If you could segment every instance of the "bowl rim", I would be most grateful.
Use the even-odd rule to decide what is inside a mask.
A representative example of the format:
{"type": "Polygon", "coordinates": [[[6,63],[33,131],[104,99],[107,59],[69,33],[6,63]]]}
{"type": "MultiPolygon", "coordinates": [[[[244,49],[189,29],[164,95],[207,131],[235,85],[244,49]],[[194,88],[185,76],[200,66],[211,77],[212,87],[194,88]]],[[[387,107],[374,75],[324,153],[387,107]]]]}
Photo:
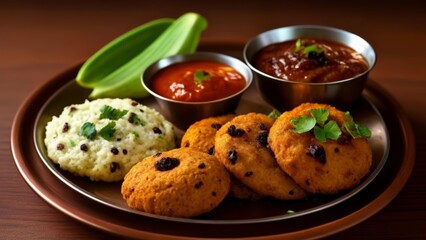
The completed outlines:
{"type": "Polygon", "coordinates": [[[140,75],[140,79],[143,87],[154,97],[168,102],[181,104],[192,105],[210,104],[224,101],[238,96],[245,92],[250,86],[253,80],[253,74],[250,68],[241,60],[232,56],[220,53],[215,52],[203,51],[197,51],[193,53],[182,54],[178,54],[167,57],[162,58],[154,62],[147,67],[140,75]],[[246,81],[246,85],[242,89],[235,93],[231,95],[221,98],[213,100],[207,101],[197,101],[193,102],[177,100],[171,99],[163,96],[153,91],[145,82],[146,81],[145,74],[147,72],[151,69],[156,67],[166,62],[166,64],[158,68],[155,72],[159,71],[159,70],[169,66],[180,62],[195,61],[211,61],[223,63],[229,66],[226,62],[221,61],[220,59],[226,59],[230,61],[234,62],[239,65],[243,68],[245,68],[245,73],[243,73],[232,66],[231,67],[242,75],[246,81]]]}
{"type": "MultiPolygon", "coordinates": [[[[323,86],[336,85],[351,81],[356,80],[363,77],[364,75],[368,75],[377,63],[377,54],[375,50],[371,44],[366,40],[358,35],[343,29],[328,26],[320,25],[290,25],[287,26],[271,29],[260,33],[253,37],[244,45],[243,52],[243,58],[248,67],[253,71],[258,74],[264,77],[268,78],[272,80],[280,81],[291,84],[296,84],[314,86],[323,86]],[[370,50],[374,57],[372,64],[368,64],[368,69],[363,72],[352,77],[336,81],[319,83],[293,81],[279,78],[265,73],[261,71],[251,64],[251,61],[248,59],[247,52],[250,46],[257,40],[261,37],[268,35],[284,30],[288,30],[289,29],[311,29],[327,31],[332,32],[339,32],[352,37],[358,39],[368,46],[370,50]]],[[[267,46],[274,43],[268,44],[255,51],[258,52],[262,48],[267,46]]],[[[282,40],[274,42],[277,43],[291,40],[282,40]]],[[[335,41],[349,47],[347,44],[335,41]]],[[[366,57],[363,55],[364,59],[366,57]]]]}

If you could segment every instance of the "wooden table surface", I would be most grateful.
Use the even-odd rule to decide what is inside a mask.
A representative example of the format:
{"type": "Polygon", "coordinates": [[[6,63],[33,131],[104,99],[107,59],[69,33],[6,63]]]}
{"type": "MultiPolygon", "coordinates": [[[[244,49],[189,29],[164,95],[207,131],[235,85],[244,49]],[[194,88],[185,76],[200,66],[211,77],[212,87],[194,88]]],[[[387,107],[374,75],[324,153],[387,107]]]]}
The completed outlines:
{"type": "Polygon", "coordinates": [[[19,1],[1,1],[0,6],[0,210],[0,239],[112,239],[116,238],[71,218],[52,207],[35,194],[22,178],[15,165],[10,146],[10,130],[17,109],[32,91],[62,71],[85,59],[113,38],[138,25],[150,20],[162,17],[177,17],[185,12],[194,11],[204,15],[210,23],[200,41],[242,44],[255,35],[272,28],[298,24],[320,24],[345,29],[366,38],[377,49],[378,61],[370,76],[396,99],[410,120],[416,136],[416,163],[410,178],[400,193],[390,204],[373,216],[357,225],[330,237],[332,239],[426,239],[426,110],[426,67],[425,63],[426,49],[426,15],[421,1],[403,1],[399,4],[390,2],[358,1],[351,3],[332,1],[221,1],[172,1],[142,1],[94,1],[66,3],[42,1],[36,3],[19,1]]]}

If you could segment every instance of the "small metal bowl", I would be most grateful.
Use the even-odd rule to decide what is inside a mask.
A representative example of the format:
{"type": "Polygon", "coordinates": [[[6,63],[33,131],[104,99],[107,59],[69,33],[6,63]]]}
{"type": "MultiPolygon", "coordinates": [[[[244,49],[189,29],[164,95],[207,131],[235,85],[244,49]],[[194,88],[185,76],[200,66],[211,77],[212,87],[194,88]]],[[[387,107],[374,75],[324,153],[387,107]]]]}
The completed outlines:
{"type": "Polygon", "coordinates": [[[199,120],[213,116],[223,115],[229,113],[234,113],[239,103],[241,96],[251,84],[253,77],[252,71],[240,60],[233,57],[222,54],[210,52],[198,52],[191,54],[177,55],[161,59],[151,65],[142,73],[141,77],[142,85],[156,100],[160,107],[160,112],[176,126],[182,130],[186,130],[191,124],[199,120]],[[238,92],[230,96],[212,101],[198,102],[189,102],[173,100],[162,96],[151,90],[151,85],[150,83],[155,73],[164,68],[173,64],[188,61],[211,61],[223,63],[237,70],[246,79],[246,86],[238,92]]]}
{"type": "Polygon", "coordinates": [[[366,83],[369,73],[374,66],[376,61],[376,55],[372,46],[366,41],[360,37],[352,33],[338,29],[329,27],[313,25],[298,25],[275,29],[261,33],[253,38],[245,45],[243,54],[245,61],[254,73],[256,86],[264,100],[280,111],[285,111],[293,108],[302,103],[309,102],[326,103],[342,109],[347,109],[360,97],[366,83]],[[257,69],[252,62],[255,55],[262,48],[272,44],[297,39],[300,38],[309,38],[327,40],[337,42],[350,47],[361,54],[368,64],[369,68],[361,74],[351,78],[333,82],[321,83],[304,83],[280,79],[269,75],[257,69]]]}

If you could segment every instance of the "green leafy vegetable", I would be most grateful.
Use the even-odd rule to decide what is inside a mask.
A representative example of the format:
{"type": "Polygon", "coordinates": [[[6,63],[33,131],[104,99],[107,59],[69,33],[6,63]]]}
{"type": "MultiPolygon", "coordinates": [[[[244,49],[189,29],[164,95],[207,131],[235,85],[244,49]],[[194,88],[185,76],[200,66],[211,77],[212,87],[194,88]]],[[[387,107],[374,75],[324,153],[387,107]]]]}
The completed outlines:
{"type": "Polygon", "coordinates": [[[307,46],[303,49],[303,53],[306,55],[307,55],[312,52],[319,54],[323,52],[324,50],[316,45],[314,44],[312,45],[307,46]]]}
{"type": "Polygon", "coordinates": [[[302,51],[305,56],[308,56],[310,52],[311,53],[314,53],[319,54],[325,51],[321,48],[317,45],[315,44],[307,45],[308,46],[303,45],[306,43],[302,40],[300,39],[298,39],[295,44],[295,53],[302,51]]]}
{"type": "MultiPolygon", "coordinates": [[[[329,120],[329,114],[328,110],[324,108],[318,109],[310,109],[310,116],[302,115],[296,118],[292,118],[290,121],[294,128],[294,132],[299,133],[303,133],[308,132],[312,130],[315,137],[319,142],[324,142],[328,139],[337,140],[341,136],[342,132],[338,124],[333,120],[329,120]]],[[[348,111],[344,114],[350,119],[342,124],[343,128],[354,138],[369,138],[371,135],[371,131],[366,127],[361,125],[354,122],[352,117],[348,111]]]]}
{"type": "Polygon", "coordinates": [[[323,126],[328,118],[329,114],[329,113],[326,108],[322,108],[320,109],[311,109],[310,112],[311,113],[313,117],[315,117],[317,123],[321,126],[323,126]]]}
{"type": "Polygon", "coordinates": [[[273,109],[268,115],[268,117],[273,118],[271,119],[277,120],[281,114],[281,112],[277,111],[279,110],[273,109]]]}
{"type": "Polygon", "coordinates": [[[112,139],[114,132],[115,134],[116,128],[115,130],[116,123],[113,121],[111,121],[99,131],[99,135],[103,138],[109,141],[110,140],[112,139]]]}
{"type": "Polygon", "coordinates": [[[346,112],[345,114],[348,118],[349,120],[343,123],[343,126],[348,133],[354,138],[367,138],[371,137],[371,131],[366,127],[362,125],[358,124],[353,121],[353,118],[349,112],[346,112]]]}
{"type": "Polygon", "coordinates": [[[313,129],[316,124],[316,119],[313,117],[309,117],[305,115],[303,115],[297,118],[293,118],[291,119],[291,123],[295,129],[293,130],[297,133],[303,133],[308,132],[313,129]]]}
{"type": "Polygon", "coordinates": [[[320,126],[315,126],[313,130],[314,130],[314,134],[317,140],[321,142],[325,142],[326,140],[326,135],[325,130],[319,127],[320,126]]]}
{"type": "Polygon", "coordinates": [[[122,110],[116,109],[108,105],[104,105],[101,109],[100,119],[104,119],[117,120],[124,116],[129,111],[125,110],[122,110]]]}
{"type": "Polygon", "coordinates": [[[84,136],[89,139],[92,140],[96,137],[97,132],[94,124],[90,122],[86,122],[81,126],[80,131],[80,135],[84,136]]]}
{"type": "Polygon", "coordinates": [[[209,80],[211,77],[211,75],[207,72],[203,70],[196,70],[194,73],[194,81],[196,85],[200,85],[204,80],[209,80]]]}
{"type": "Polygon", "coordinates": [[[293,125],[295,133],[304,133],[313,130],[314,135],[317,140],[324,143],[328,139],[336,140],[341,136],[341,131],[338,125],[335,121],[331,120],[327,122],[329,115],[328,109],[322,108],[320,109],[310,109],[310,116],[303,115],[299,117],[291,119],[291,124],[293,125]]]}
{"type": "Polygon", "coordinates": [[[297,213],[293,210],[287,210],[287,214],[292,214],[297,213]]]}

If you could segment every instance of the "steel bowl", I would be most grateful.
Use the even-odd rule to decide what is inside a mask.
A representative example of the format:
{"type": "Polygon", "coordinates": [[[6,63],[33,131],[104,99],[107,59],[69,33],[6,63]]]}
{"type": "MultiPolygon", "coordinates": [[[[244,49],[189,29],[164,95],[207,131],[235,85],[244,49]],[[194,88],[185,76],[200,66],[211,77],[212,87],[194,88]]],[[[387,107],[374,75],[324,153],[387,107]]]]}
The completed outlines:
{"type": "Polygon", "coordinates": [[[253,77],[252,71],[248,68],[246,64],[238,59],[224,54],[209,52],[195,52],[197,53],[190,54],[176,55],[158,60],[149,66],[141,75],[142,86],[155,98],[160,107],[160,112],[170,121],[176,126],[182,130],[186,129],[193,123],[197,121],[208,117],[221,115],[229,113],[234,113],[239,103],[241,96],[251,84],[253,77]],[[216,100],[201,102],[189,102],[173,100],[162,96],[151,90],[151,80],[155,73],[164,68],[173,64],[188,61],[211,61],[223,63],[237,70],[246,79],[246,86],[238,92],[230,96],[216,100]]]}
{"type": "Polygon", "coordinates": [[[367,81],[369,73],[376,63],[376,54],[372,46],[364,39],[354,34],[347,31],[330,27],[313,25],[296,25],[270,30],[262,33],[256,36],[246,43],[243,53],[244,60],[254,73],[254,80],[257,88],[264,100],[280,111],[286,111],[306,102],[326,103],[337,107],[341,109],[347,109],[360,97],[367,81]],[[285,80],[271,76],[257,69],[252,62],[255,55],[262,48],[272,44],[287,41],[298,39],[299,38],[308,38],[319,39],[337,42],[350,47],[361,54],[369,65],[368,69],[364,72],[354,77],[333,82],[321,83],[304,83],[285,80]]]}

